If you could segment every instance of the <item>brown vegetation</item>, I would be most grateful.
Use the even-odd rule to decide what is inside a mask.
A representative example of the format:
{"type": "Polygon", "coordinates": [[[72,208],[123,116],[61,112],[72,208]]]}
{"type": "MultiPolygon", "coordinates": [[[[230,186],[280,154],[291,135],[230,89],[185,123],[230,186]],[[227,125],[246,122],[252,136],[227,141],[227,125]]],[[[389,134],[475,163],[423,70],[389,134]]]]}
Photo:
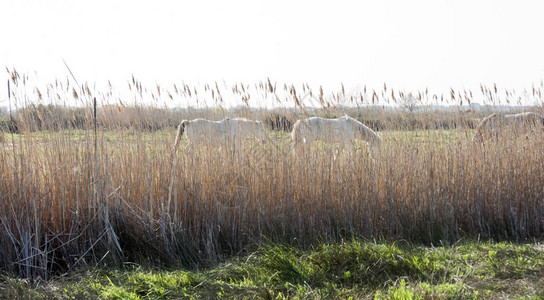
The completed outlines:
{"type": "Polygon", "coordinates": [[[23,133],[51,127],[58,130],[14,136],[10,147],[0,147],[0,227],[0,270],[24,277],[48,277],[52,272],[64,272],[83,264],[95,265],[150,260],[154,263],[176,262],[188,266],[200,266],[213,264],[265,240],[309,246],[318,240],[328,242],[351,237],[404,239],[427,243],[455,241],[465,236],[517,240],[541,237],[544,232],[544,192],[541,187],[544,180],[544,140],[541,135],[512,137],[496,140],[482,147],[471,142],[470,120],[479,117],[470,112],[405,112],[370,109],[303,111],[295,108],[288,117],[256,110],[254,119],[270,119],[275,129],[287,130],[291,121],[305,114],[332,116],[347,112],[377,129],[384,141],[380,151],[371,159],[363,152],[345,152],[334,159],[334,149],[327,144],[293,158],[288,134],[275,134],[265,146],[249,142],[234,150],[202,147],[188,153],[182,149],[171,161],[170,152],[178,120],[204,116],[218,120],[224,112],[211,110],[174,111],[136,107],[113,107],[97,117],[98,132],[93,132],[90,108],[73,109],[83,116],[80,123],[65,123],[66,113],[55,114],[57,107],[52,107],[50,116],[22,110],[17,122],[23,133]],[[147,129],[165,129],[159,133],[144,133],[145,123],[150,124],[147,129]],[[413,129],[458,129],[450,131],[419,130],[405,131],[413,129]],[[83,130],[67,130],[80,126],[83,130]]]}

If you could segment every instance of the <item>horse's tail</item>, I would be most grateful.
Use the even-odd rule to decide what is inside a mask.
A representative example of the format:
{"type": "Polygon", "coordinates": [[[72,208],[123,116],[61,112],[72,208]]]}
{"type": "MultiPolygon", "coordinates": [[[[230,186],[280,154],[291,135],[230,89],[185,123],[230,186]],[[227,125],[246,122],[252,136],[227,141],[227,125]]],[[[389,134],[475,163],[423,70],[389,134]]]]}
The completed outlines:
{"type": "Polygon", "coordinates": [[[189,121],[188,120],[184,120],[179,124],[175,141],[173,147],[172,151],[174,152],[176,151],[179,144],[183,135],[186,126],[189,121]]]}
{"type": "Polygon", "coordinates": [[[540,114],[535,114],[540,122],[540,125],[544,126],[544,116],[543,116],[540,114]]]}
{"type": "Polygon", "coordinates": [[[473,143],[475,143],[479,144],[483,142],[483,134],[481,128],[476,128],[472,139],[473,143]]]}
{"type": "Polygon", "coordinates": [[[303,120],[297,120],[294,125],[291,133],[292,145],[293,154],[295,154],[298,148],[302,146],[303,142],[302,132],[301,132],[303,124],[302,125],[303,120]]]}
{"type": "Polygon", "coordinates": [[[255,121],[255,136],[256,138],[261,140],[262,143],[266,143],[265,142],[270,140],[267,134],[266,133],[266,126],[260,121],[255,121]]]}

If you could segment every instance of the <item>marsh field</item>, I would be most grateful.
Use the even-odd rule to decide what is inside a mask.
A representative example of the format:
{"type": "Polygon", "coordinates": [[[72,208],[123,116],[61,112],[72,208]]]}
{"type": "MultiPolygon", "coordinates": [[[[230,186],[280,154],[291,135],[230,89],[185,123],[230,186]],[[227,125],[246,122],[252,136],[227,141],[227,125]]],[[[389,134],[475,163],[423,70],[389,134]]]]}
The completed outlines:
{"type": "MultiPolygon", "coordinates": [[[[396,91],[367,92],[359,98],[342,97],[347,103],[340,103],[339,95],[313,91],[320,108],[306,107],[296,87],[285,87],[287,98],[295,104],[290,108],[224,108],[219,87],[205,89],[217,105],[209,108],[178,108],[120,103],[95,106],[94,98],[107,99],[112,94],[95,92],[85,85],[51,84],[46,91],[25,87],[19,74],[12,73],[10,103],[18,103],[2,114],[0,143],[0,269],[4,276],[2,289],[10,295],[39,296],[18,291],[23,285],[16,278],[28,279],[30,283],[56,280],[84,272],[136,281],[135,269],[171,270],[156,276],[174,276],[173,268],[181,269],[174,286],[207,286],[215,297],[253,297],[348,298],[354,288],[356,297],[393,297],[416,291],[431,297],[478,297],[478,287],[456,286],[458,279],[446,267],[450,262],[479,265],[472,251],[490,257],[488,273],[455,269],[480,279],[490,274],[527,281],[539,286],[535,276],[544,274],[541,249],[536,245],[544,233],[544,132],[509,131],[482,144],[471,141],[480,119],[504,107],[491,105],[483,109],[458,106],[439,110],[421,104],[424,100],[443,97],[421,93],[407,94],[396,91]],[[346,114],[366,124],[382,137],[381,149],[370,157],[363,141],[355,142],[355,151],[320,142],[304,153],[293,153],[289,132],[296,120],[311,116],[340,117],[346,114]],[[235,148],[201,146],[185,152],[185,139],[177,152],[171,151],[179,121],[198,117],[214,120],[237,116],[264,122],[269,140],[261,144],[249,138],[235,148]],[[501,259],[524,258],[511,272],[502,270],[501,263],[492,260],[500,252],[501,259]],[[60,101],[69,96],[85,105],[39,104],[50,95],[60,101]],[[376,104],[381,98],[398,105],[392,108],[376,104]],[[226,273],[197,273],[223,266],[226,273]],[[220,276],[222,284],[205,281],[208,277],[220,276]],[[465,240],[472,241],[464,248],[451,248],[465,240]],[[346,106],[356,100],[367,105],[346,106]],[[441,260],[434,262],[434,246],[441,260]],[[374,294],[372,284],[382,292],[374,294]],[[256,288],[250,278],[261,283],[256,288]]],[[[169,90],[159,87],[148,92],[134,79],[128,84],[140,98],[193,97],[188,87],[169,90]]],[[[41,295],[45,297],[159,298],[169,296],[145,290],[123,294],[82,291],[83,294],[41,295]]],[[[447,97],[458,105],[472,101],[472,93],[452,91],[447,97]]],[[[269,81],[256,86],[260,93],[277,96],[276,86],[269,81]]],[[[213,295],[176,291],[175,297],[209,298],[213,295]]],[[[481,95],[499,100],[497,88],[482,88],[481,95]]],[[[244,101],[251,97],[242,85],[231,90],[244,101]]],[[[536,105],[516,109],[542,113],[542,106],[536,105]]],[[[533,88],[532,95],[541,100],[541,87],[533,88]]],[[[513,93],[506,91],[506,102],[513,93]]]]}

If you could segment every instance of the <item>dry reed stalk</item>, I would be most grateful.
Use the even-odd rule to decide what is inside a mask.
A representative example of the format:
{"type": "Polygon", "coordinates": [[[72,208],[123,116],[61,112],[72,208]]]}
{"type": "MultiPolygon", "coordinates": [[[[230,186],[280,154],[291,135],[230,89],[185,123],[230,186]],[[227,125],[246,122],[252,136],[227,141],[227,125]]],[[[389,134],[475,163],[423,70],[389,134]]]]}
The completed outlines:
{"type": "MultiPolygon", "coordinates": [[[[544,140],[540,136],[518,137],[512,134],[482,146],[472,144],[469,120],[482,117],[476,113],[422,111],[410,114],[404,112],[367,109],[344,110],[370,120],[383,121],[379,132],[384,138],[382,149],[371,161],[364,151],[336,153],[334,146],[319,143],[299,159],[291,155],[289,138],[280,133],[263,146],[248,141],[232,149],[201,146],[189,154],[182,148],[173,159],[170,151],[173,138],[173,129],[156,132],[144,131],[135,120],[149,120],[166,128],[173,125],[159,120],[172,116],[163,111],[138,107],[126,107],[100,119],[94,97],[92,115],[81,125],[85,129],[75,138],[71,128],[49,133],[35,132],[22,136],[12,135],[12,146],[0,148],[0,186],[3,203],[0,207],[1,241],[7,245],[0,252],[0,268],[26,276],[48,276],[52,270],[68,270],[84,262],[119,262],[147,257],[164,261],[179,261],[188,266],[214,264],[265,239],[310,246],[317,240],[329,242],[352,236],[367,238],[400,238],[429,243],[453,241],[465,236],[519,240],[543,236],[543,191],[539,188],[544,180],[544,140]],[[127,117],[125,121],[113,120],[119,116],[127,117]]],[[[27,110],[18,123],[23,131],[39,127],[32,110],[27,110]]],[[[187,117],[221,118],[222,111],[188,110],[183,111],[187,117]]],[[[61,118],[43,113],[41,127],[53,128],[61,118]]],[[[298,118],[303,114],[342,115],[343,111],[326,110],[301,112],[297,103],[298,118]]],[[[136,80],[130,85],[142,98],[147,94],[141,84],[136,80]]],[[[372,97],[375,102],[390,95],[373,91],[372,97]]],[[[196,93],[193,87],[183,85],[179,93],[196,93]]],[[[303,106],[294,86],[286,89],[303,106]]],[[[267,93],[275,93],[269,81],[262,84],[267,93]]],[[[157,86],[155,97],[169,93],[157,86]]],[[[256,120],[267,113],[252,111],[256,120]]],[[[321,89],[317,95],[327,103],[326,95],[321,89]]],[[[462,96],[471,94],[454,91],[456,99],[462,96]]],[[[84,92],[78,96],[91,93],[87,85],[84,92]]],[[[417,93],[424,100],[428,92],[417,93]]],[[[239,90],[249,89],[242,84],[239,90]]]]}

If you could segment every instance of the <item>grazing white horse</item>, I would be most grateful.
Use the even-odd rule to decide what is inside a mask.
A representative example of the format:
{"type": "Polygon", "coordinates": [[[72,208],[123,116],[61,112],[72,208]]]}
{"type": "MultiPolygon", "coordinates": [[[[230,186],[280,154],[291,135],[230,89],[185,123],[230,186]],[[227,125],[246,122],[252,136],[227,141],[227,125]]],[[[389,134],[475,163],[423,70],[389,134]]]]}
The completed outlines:
{"type": "Polygon", "coordinates": [[[177,134],[173,148],[175,152],[185,131],[188,143],[187,146],[189,149],[194,145],[200,144],[213,147],[220,146],[232,146],[250,138],[256,138],[263,142],[268,139],[264,125],[259,121],[254,121],[241,118],[236,118],[232,119],[226,119],[219,121],[211,121],[203,119],[183,120],[178,127],[177,134]]]}
{"type": "Polygon", "coordinates": [[[544,124],[544,117],[538,114],[529,112],[508,115],[498,114],[493,114],[483,119],[476,129],[476,132],[473,139],[474,142],[482,142],[492,137],[498,137],[499,134],[509,130],[514,130],[519,132],[524,131],[528,131],[536,129],[538,126],[542,131],[544,124]]]}
{"type": "Polygon", "coordinates": [[[306,146],[318,140],[330,143],[339,143],[339,151],[340,153],[346,144],[349,148],[354,149],[354,141],[358,139],[366,141],[371,157],[373,148],[377,148],[381,143],[381,138],[375,132],[365,125],[355,119],[346,115],[336,119],[326,119],[318,117],[313,117],[297,121],[294,125],[291,136],[295,153],[298,152],[306,146]]]}

